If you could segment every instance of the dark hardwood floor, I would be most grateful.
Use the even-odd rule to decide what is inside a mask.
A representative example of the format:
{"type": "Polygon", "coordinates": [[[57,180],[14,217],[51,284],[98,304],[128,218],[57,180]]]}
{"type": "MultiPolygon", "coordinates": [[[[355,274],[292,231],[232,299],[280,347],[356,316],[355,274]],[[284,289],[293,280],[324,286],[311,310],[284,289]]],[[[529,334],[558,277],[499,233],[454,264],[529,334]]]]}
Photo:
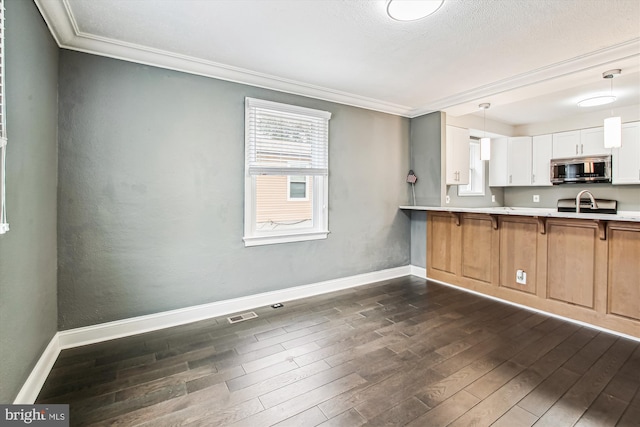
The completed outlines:
{"type": "Polygon", "coordinates": [[[37,403],[70,403],[71,425],[165,426],[176,425],[205,426],[471,426],[640,426],[640,343],[493,301],[413,277],[407,277],[286,303],[282,309],[256,308],[258,318],[230,325],[226,318],[217,318],[136,336],[63,351],[43,387],[37,403]]]}

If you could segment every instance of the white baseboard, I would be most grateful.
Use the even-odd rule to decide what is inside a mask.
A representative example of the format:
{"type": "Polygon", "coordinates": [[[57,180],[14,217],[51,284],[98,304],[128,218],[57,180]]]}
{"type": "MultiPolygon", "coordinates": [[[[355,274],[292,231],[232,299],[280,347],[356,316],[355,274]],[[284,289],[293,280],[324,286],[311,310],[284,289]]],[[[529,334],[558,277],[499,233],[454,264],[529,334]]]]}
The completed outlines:
{"type": "Polygon", "coordinates": [[[578,320],[566,317],[546,311],[528,306],[517,303],[497,297],[461,287],[442,281],[425,277],[427,280],[462,291],[497,301],[524,309],[525,310],[536,312],[582,326],[625,338],[640,342],[640,337],[636,337],[612,330],[608,329],[578,320]]]}
{"type": "Polygon", "coordinates": [[[43,385],[60,353],[61,349],[59,345],[58,333],[56,333],[47,346],[27,379],[13,402],[15,404],[33,404],[41,390],[43,385]]]}
{"type": "Polygon", "coordinates": [[[273,304],[312,296],[405,276],[412,274],[412,267],[408,265],[399,267],[367,273],[295,287],[238,298],[200,305],[143,316],[63,331],[56,333],[45,350],[15,399],[13,404],[33,404],[52,368],[61,350],[161,329],[239,312],[273,304]]]}
{"type": "Polygon", "coordinates": [[[424,279],[427,279],[426,268],[412,265],[410,265],[410,274],[417,277],[424,279]]]}
{"type": "Polygon", "coordinates": [[[59,345],[61,349],[70,348],[161,329],[248,310],[281,302],[289,301],[376,282],[404,276],[411,274],[410,265],[362,274],[269,292],[194,306],[158,313],[63,331],[59,332],[59,345]]]}

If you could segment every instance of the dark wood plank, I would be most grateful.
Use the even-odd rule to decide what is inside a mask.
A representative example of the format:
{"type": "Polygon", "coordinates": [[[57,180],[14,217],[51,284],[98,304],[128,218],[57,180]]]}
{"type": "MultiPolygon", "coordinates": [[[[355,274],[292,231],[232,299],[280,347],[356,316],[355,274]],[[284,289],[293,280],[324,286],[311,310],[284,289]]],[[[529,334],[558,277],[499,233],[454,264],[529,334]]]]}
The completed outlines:
{"type": "Polygon", "coordinates": [[[154,426],[174,425],[207,426],[352,426],[369,425],[450,426],[485,425],[503,426],[558,425],[637,426],[640,415],[640,343],[632,341],[412,277],[405,277],[285,303],[284,308],[258,307],[256,319],[232,325],[223,317],[62,351],[40,393],[37,403],[69,403],[73,426],[154,426]]]}

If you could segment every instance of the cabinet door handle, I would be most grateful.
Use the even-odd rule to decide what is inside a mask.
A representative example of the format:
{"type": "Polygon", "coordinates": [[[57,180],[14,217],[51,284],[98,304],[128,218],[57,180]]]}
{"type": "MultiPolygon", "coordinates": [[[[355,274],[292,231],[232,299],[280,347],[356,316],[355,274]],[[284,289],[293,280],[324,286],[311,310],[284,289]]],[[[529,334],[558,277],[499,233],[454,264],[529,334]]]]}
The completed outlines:
{"type": "Polygon", "coordinates": [[[511,185],[512,181],[512,175],[510,175],[509,178],[509,182],[511,185]]]}
{"type": "Polygon", "coordinates": [[[576,153],[575,153],[577,156],[578,152],[578,144],[576,144],[576,153]]]}
{"type": "Polygon", "coordinates": [[[532,183],[535,183],[535,174],[533,174],[532,177],[532,183]]]}
{"type": "Polygon", "coordinates": [[[581,154],[585,153],[584,152],[584,148],[583,144],[580,145],[581,149],[581,154]]]}

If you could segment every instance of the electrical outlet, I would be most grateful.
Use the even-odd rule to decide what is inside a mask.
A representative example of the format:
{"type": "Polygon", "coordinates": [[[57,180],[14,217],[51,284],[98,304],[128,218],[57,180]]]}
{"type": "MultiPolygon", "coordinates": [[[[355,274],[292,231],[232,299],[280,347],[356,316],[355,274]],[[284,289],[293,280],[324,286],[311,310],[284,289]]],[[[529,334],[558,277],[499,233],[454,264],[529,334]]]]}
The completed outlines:
{"type": "Polygon", "coordinates": [[[539,203],[540,201],[540,196],[538,195],[533,195],[533,202],[535,203],[539,203]]]}
{"type": "Polygon", "coordinates": [[[523,270],[517,270],[516,277],[516,283],[524,285],[526,285],[526,272],[523,270]]]}
{"type": "Polygon", "coordinates": [[[494,203],[496,202],[496,198],[495,195],[492,195],[491,198],[491,202],[494,203]]]}
{"type": "Polygon", "coordinates": [[[446,195],[445,201],[448,205],[450,202],[450,196],[448,195],[446,195]]]}

